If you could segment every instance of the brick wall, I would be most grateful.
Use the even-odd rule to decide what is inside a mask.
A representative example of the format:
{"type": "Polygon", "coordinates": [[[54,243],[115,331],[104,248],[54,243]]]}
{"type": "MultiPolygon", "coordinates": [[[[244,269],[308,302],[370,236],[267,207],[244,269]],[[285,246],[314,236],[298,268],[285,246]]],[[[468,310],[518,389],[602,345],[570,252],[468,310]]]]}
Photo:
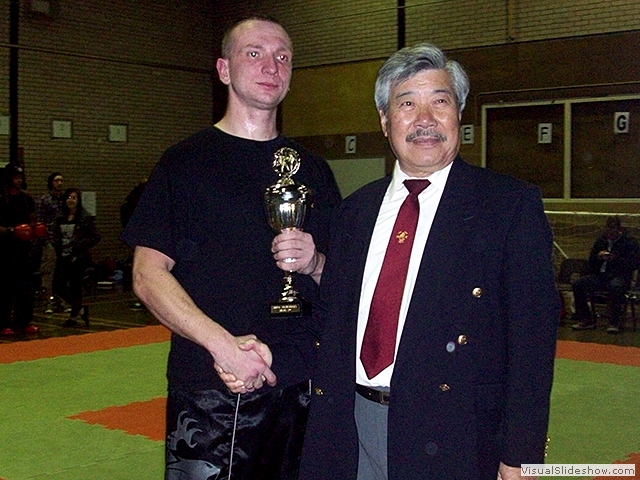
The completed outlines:
{"type": "MultiPolygon", "coordinates": [[[[67,183],[96,193],[98,224],[104,239],[95,251],[97,258],[122,258],[128,251],[117,239],[120,229],[117,211],[127,192],[143,177],[147,177],[163,149],[181,138],[211,123],[222,110],[214,65],[221,29],[233,19],[251,13],[266,13],[277,17],[290,32],[295,48],[293,89],[283,108],[284,132],[296,132],[318,145],[339,145],[343,135],[357,132],[372,139],[362,146],[369,156],[380,150],[376,113],[372,106],[370,78],[381,60],[397,49],[397,0],[328,0],[316,3],[305,0],[221,0],[214,2],[207,0],[50,0],[51,15],[33,15],[26,0],[20,2],[19,144],[24,148],[30,191],[36,197],[44,192],[46,175],[55,170],[63,172],[67,183]],[[51,121],[56,119],[72,121],[72,139],[51,139],[51,121]],[[108,142],[107,131],[110,123],[128,126],[127,143],[108,142]],[[348,78],[348,83],[331,76],[336,67],[348,78]],[[336,139],[324,139],[321,135],[333,135],[336,139]],[[323,83],[323,78],[333,78],[333,82],[323,83]],[[297,82],[308,77],[314,81],[297,82]]],[[[487,77],[487,85],[501,84],[501,71],[530,66],[521,76],[529,82],[528,88],[560,83],[557,64],[527,63],[524,48],[512,50],[513,45],[548,44],[551,38],[579,38],[640,29],[637,0],[566,0],[559,2],[548,0],[406,0],[406,44],[427,40],[464,57],[463,65],[471,68],[476,88],[487,77]],[[474,65],[473,49],[502,46],[493,62],[474,65]]],[[[9,0],[0,0],[0,115],[9,114],[8,65],[9,0]]],[[[639,80],[632,66],[613,63],[599,82],[608,81],[619,68],[625,82],[639,80]]],[[[464,122],[479,124],[478,107],[473,97],[464,122]]],[[[9,137],[0,135],[0,162],[9,158],[9,137]]],[[[480,153],[476,145],[463,154],[475,159],[480,153]]],[[[598,58],[606,58],[607,52],[601,51],[598,58]]]]}
{"type": "MultiPolygon", "coordinates": [[[[9,116],[9,50],[6,48],[0,48],[0,116],[9,116]]],[[[0,2],[0,44],[4,43],[9,44],[9,1],[4,0],[0,2]]],[[[0,166],[8,161],[9,153],[9,137],[0,134],[0,166]]]]}
{"type": "Polygon", "coordinates": [[[539,40],[572,36],[600,34],[621,31],[640,29],[640,6],[636,0],[610,0],[604,1],[582,0],[565,0],[561,2],[554,0],[516,0],[515,5],[514,26],[515,40],[522,41],[539,40]]]}
{"type": "MultiPolygon", "coordinates": [[[[407,0],[405,4],[406,30],[405,45],[411,45],[421,41],[429,41],[446,50],[557,38],[598,34],[640,29],[640,18],[637,0],[502,0],[407,0]]],[[[294,43],[296,68],[372,59],[386,57],[397,48],[397,0],[350,0],[325,0],[321,2],[310,2],[306,0],[289,0],[247,1],[223,0],[218,3],[220,13],[225,17],[236,17],[257,12],[273,15],[285,25],[294,43]]]]}
{"type": "MultiPolygon", "coordinates": [[[[104,239],[94,250],[95,260],[124,258],[129,251],[118,239],[120,232],[119,207],[130,190],[143,178],[147,177],[164,150],[174,142],[211,124],[212,96],[213,38],[209,2],[204,0],[162,1],[52,1],[51,15],[31,15],[27,2],[21,2],[19,74],[19,144],[23,148],[30,194],[36,197],[46,191],[46,178],[53,171],[63,172],[66,187],[74,186],[96,194],[97,226],[104,239]],[[52,138],[52,120],[72,121],[72,138],[52,138]],[[127,142],[111,142],[108,138],[109,125],[127,125],[127,142]]],[[[8,109],[7,80],[0,81],[0,113],[8,109]]],[[[0,32],[8,32],[8,10],[2,2],[0,32]]],[[[8,138],[0,137],[0,155],[7,156],[8,138]]],[[[1,79],[7,78],[8,61],[0,62],[1,79]]],[[[0,48],[0,54],[7,58],[7,48],[0,48]]]]}
{"type": "Polygon", "coordinates": [[[379,57],[392,51],[397,47],[396,34],[396,0],[348,0],[309,1],[305,0],[275,0],[238,2],[233,0],[223,0],[218,2],[220,15],[226,18],[240,18],[251,14],[260,13],[270,15],[280,21],[286,28],[294,43],[294,67],[298,68],[313,65],[320,65],[379,57]]]}
{"type": "Polygon", "coordinates": [[[467,1],[408,1],[406,11],[407,23],[406,46],[426,41],[433,43],[444,49],[499,44],[507,41],[507,30],[508,26],[506,2],[502,1],[483,0],[467,1]]]}

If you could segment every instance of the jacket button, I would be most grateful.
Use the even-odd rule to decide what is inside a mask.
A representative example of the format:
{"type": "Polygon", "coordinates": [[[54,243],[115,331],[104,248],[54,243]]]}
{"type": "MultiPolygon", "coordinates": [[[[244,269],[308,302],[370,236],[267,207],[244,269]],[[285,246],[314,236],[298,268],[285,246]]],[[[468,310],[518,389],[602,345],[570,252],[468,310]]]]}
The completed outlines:
{"type": "Polygon", "coordinates": [[[325,395],[322,389],[318,387],[315,387],[314,390],[315,394],[319,396],[325,395]]]}
{"type": "Polygon", "coordinates": [[[314,343],[315,348],[318,349],[320,348],[320,341],[316,340],[314,343]]]}
{"type": "Polygon", "coordinates": [[[450,386],[446,384],[441,384],[439,387],[442,392],[446,392],[450,390],[450,386]]]}
{"type": "Polygon", "coordinates": [[[446,346],[446,349],[448,353],[452,353],[454,352],[456,347],[454,342],[448,342],[446,346]]]}
{"type": "Polygon", "coordinates": [[[472,295],[476,298],[478,298],[482,297],[483,293],[483,290],[479,287],[475,287],[472,291],[472,295]]]}
{"type": "Polygon", "coordinates": [[[425,446],[425,450],[426,454],[432,456],[436,454],[438,450],[438,447],[436,443],[432,442],[428,442],[425,446]]]}
{"type": "Polygon", "coordinates": [[[465,345],[468,343],[468,339],[466,335],[459,335],[457,339],[458,344],[461,345],[465,345]]]}

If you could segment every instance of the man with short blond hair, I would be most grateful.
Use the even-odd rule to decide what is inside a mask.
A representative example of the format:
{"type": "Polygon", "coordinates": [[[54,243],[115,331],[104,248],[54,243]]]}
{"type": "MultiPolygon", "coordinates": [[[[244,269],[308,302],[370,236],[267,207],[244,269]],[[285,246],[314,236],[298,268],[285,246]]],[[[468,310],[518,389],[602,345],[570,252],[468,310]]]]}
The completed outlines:
{"type": "Polygon", "coordinates": [[[278,133],[276,125],[277,107],[288,92],[292,68],[292,45],[283,26],[269,19],[254,17],[238,22],[225,36],[223,54],[216,64],[220,79],[228,88],[228,105],[224,117],[215,125],[169,148],[150,177],[143,195],[121,238],[134,248],[133,289],[154,316],[173,331],[168,370],[169,385],[167,415],[166,479],[285,479],[296,479],[308,410],[309,380],[316,349],[316,338],[307,328],[310,318],[278,319],[269,318],[269,304],[277,299],[282,285],[283,269],[300,272],[297,285],[308,300],[315,298],[316,281],[322,273],[325,257],[315,249],[316,242],[321,252],[326,248],[329,212],[340,201],[337,187],[327,163],[278,133]],[[273,168],[274,153],[282,147],[294,148],[302,157],[295,179],[316,192],[305,232],[294,230],[274,236],[267,222],[262,203],[265,190],[279,179],[273,168]],[[218,375],[234,376],[239,394],[231,394],[218,375]]]}

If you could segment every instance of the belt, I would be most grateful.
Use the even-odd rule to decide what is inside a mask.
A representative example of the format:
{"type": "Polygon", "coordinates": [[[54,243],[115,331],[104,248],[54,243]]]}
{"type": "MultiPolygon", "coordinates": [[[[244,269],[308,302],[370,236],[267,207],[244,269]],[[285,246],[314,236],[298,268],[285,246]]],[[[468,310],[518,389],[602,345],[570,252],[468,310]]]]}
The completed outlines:
{"type": "Polygon", "coordinates": [[[362,385],[356,384],[356,392],[366,399],[382,405],[389,405],[390,397],[390,392],[386,391],[381,391],[368,387],[362,385]]]}

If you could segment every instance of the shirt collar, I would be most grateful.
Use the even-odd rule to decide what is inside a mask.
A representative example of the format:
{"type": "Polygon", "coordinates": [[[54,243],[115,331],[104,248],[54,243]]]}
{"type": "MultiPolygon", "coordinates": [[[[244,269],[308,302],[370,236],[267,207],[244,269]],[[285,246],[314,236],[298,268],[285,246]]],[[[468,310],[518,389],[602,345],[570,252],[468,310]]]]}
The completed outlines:
{"type": "MultiPolygon", "coordinates": [[[[396,160],[393,171],[391,183],[387,192],[390,197],[400,194],[406,195],[407,191],[403,184],[404,180],[416,178],[417,177],[411,177],[401,170],[398,160],[396,160]]],[[[432,184],[429,188],[435,187],[438,189],[443,189],[448,177],[453,161],[444,168],[433,173],[428,178],[432,184]]]]}

